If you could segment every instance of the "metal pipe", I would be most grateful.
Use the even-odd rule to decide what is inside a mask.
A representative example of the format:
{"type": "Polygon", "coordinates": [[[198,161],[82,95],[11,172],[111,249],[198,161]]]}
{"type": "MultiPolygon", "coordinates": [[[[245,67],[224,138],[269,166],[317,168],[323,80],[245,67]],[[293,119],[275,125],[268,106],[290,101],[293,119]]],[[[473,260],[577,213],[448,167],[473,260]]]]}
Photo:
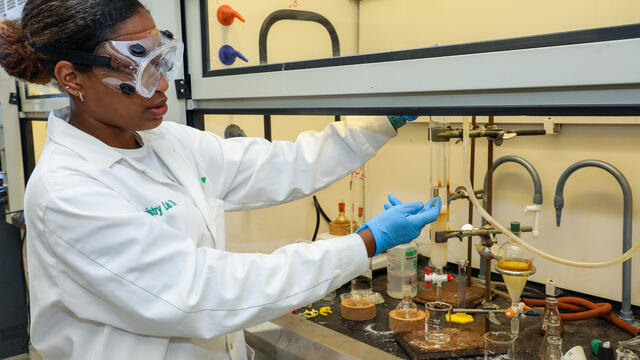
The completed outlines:
{"type": "MultiPolygon", "coordinates": [[[[490,214],[492,214],[493,196],[493,172],[494,150],[493,148],[494,144],[492,140],[488,140],[487,163],[487,196],[485,198],[487,202],[486,211],[490,214]]],[[[491,260],[489,259],[486,264],[485,271],[485,303],[488,307],[492,302],[491,292],[491,260]]],[[[485,320],[485,330],[490,331],[490,322],[487,317],[485,320]]],[[[489,115],[488,126],[494,126],[494,117],[489,115]]]]}
{"type": "Polygon", "coordinates": [[[459,309],[461,308],[455,309],[456,308],[452,309],[453,314],[454,313],[466,313],[473,314],[471,313],[480,314],[499,313],[503,313],[508,309],[459,309]]]}
{"type": "MultiPolygon", "coordinates": [[[[471,285],[472,271],[472,238],[470,235],[467,239],[467,265],[466,278],[467,286],[470,287],[471,285]]],[[[471,139],[470,170],[470,177],[472,186],[474,186],[475,164],[475,150],[476,144],[475,139],[471,139]]],[[[469,201],[468,208],[468,223],[471,224],[473,223],[473,204],[469,201]]],[[[472,116],[472,130],[475,130],[476,126],[476,116],[472,116]]]]}
{"type": "MultiPolygon", "coordinates": [[[[556,210],[556,214],[557,226],[560,226],[562,210],[564,205],[564,200],[563,193],[566,182],[571,174],[577,170],[586,167],[594,167],[602,169],[611,174],[618,182],[621,187],[623,194],[623,252],[628,251],[632,245],[632,215],[633,217],[632,193],[631,188],[626,178],[617,168],[603,161],[597,160],[584,160],[571,165],[559,178],[556,189],[554,203],[556,210]]],[[[633,313],[631,310],[631,273],[632,265],[631,258],[623,263],[622,280],[623,284],[622,289],[622,303],[621,318],[627,322],[632,323],[634,319],[633,313]]]]}

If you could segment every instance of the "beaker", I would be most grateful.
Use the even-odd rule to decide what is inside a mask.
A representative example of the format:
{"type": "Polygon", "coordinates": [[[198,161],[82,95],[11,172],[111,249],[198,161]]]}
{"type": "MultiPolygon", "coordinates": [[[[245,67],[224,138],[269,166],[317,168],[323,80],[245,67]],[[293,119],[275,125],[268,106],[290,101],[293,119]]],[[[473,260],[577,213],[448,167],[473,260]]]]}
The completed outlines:
{"type": "Polygon", "coordinates": [[[620,348],[616,349],[616,360],[639,360],[640,358],[632,351],[628,349],[623,349],[620,348]]]}
{"type": "Polygon", "coordinates": [[[447,344],[450,340],[450,336],[448,330],[448,324],[445,316],[452,310],[452,306],[445,302],[435,301],[437,302],[430,302],[426,304],[426,308],[428,315],[425,325],[425,340],[432,344],[447,344]]]}
{"type": "Polygon", "coordinates": [[[490,331],[492,332],[487,332],[483,335],[485,344],[485,353],[484,359],[487,360],[514,360],[513,348],[516,338],[512,337],[510,333],[503,331],[490,331]]]}

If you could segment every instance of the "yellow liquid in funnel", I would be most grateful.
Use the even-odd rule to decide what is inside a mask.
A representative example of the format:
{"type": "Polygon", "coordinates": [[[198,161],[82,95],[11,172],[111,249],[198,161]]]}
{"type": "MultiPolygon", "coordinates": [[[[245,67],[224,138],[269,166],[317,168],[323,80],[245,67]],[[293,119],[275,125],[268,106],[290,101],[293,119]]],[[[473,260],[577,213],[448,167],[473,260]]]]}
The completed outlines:
{"type": "Polygon", "coordinates": [[[511,271],[528,271],[532,269],[532,264],[530,260],[512,259],[501,259],[498,263],[498,267],[504,270],[511,271]]]}
{"type": "Polygon", "coordinates": [[[520,298],[525,285],[527,281],[527,276],[514,276],[502,275],[509,294],[513,303],[517,303],[520,302],[520,298]]]}
{"type": "MultiPolygon", "coordinates": [[[[515,276],[503,275],[504,281],[512,301],[512,303],[519,303],[521,295],[528,278],[528,276],[515,276]]],[[[522,272],[528,271],[532,269],[532,264],[530,260],[512,259],[503,259],[498,262],[498,268],[505,270],[515,272],[521,271],[522,272]]]]}

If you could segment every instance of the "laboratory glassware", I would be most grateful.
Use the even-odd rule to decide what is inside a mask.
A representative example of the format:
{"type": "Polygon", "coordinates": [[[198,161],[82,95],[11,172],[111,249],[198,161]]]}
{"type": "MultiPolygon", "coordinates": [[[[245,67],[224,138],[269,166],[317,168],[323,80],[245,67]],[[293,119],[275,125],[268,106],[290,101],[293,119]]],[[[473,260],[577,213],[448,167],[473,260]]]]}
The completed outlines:
{"type": "Polygon", "coordinates": [[[632,351],[628,349],[625,349],[620,348],[616,349],[616,360],[640,360],[640,358],[632,351]]]}
{"type": "MultiPolygon", "coordinates": [[[[532,263],[532,257],[520,245],[513,241],[509,240],[508,242],[502,245],[498,251],[500,259],[495,270],[502,275],[509,294],[511,299],[511,308],[516,310],[511,317],[511,336],[516,339],[519,333],[519,320],[525,306],[524,304],[520,303],[520,297],[528,278],[528,276],[534,274],[536,270],[532,263]]],[[[511,232],[515,234],[520,234],[520,222],[511,222],[511,232]]]]}
{"type": "MultiPolygon", "coordinates": [[[[540,329],[541,334],[546,338],[548,336],[556,336],[563,337],[563,326],[558,306],[558,300],[555,296],[555,284],[553,280],[548,280],[546,284],[546,306],[540,329]]],[[[541,346],[540,353],[541,355],[544,349],[541,346]]],[[[543,339],[543,347],[545,343],[543,339]]]]}
{"type": "Polygon", "coordinates": [[[637,336],[633,338],[628,340],[619,342],[619,344],[620,348],[625,349],[629,349],[638,352],[640,352],[640,336],[637,336]]]}
{"type": "Polygon", "coordinates": [[[509,333],[504,331],[490,331],[492,332],[487,332],[483,335],[485,345],[484,360],[514,360],[514,344],[516,339],[509,333]]]}
{"type": "Polygon", "coordinates": [[[562,347],[563,341],[561,337],[557,336],[546,336],[545,339],[545,349],[540,358],[542,360],[561,360],[563,356],[563,352],[562,347]]]}
{"type": "Polygon", "coordinates": [[[338,217],[334,220],[330,222],[329,226],[330,230],[330,234],[336,236],[342,236],[347,235],[353,232],[352,229],[352,221],[347,217],[346,212],[346,203],[342,200],[338,205],[339,212],[338,217]]]}
{"type": "Polygon", "coordinates": [[[458,291],[457,295],[458,303],[458,308],[462,309],[466,308],[466,269],[468,264],[467,260],[462,259],[458,261],[458,291]]]}
{"type": "Polygon", "coordinates": [[[439,196],[442,200],[442,206],[440,214],[436,220],[430,226],[430,246],[431,250],[430,257],[431,265],[436,268],[436,272],[442,272],[442,268],[447,264],[447,243],[435,243],[435,237],[436,232],[445,231],[449,230],[448,226],[449,216],[449,205],[447,200],[450,192],[450,181],[449,177],[450,161],[450,144],[448,139],[444,141],[437,137],[438,132],[444,131],[448,129],[448,124],[445,117],[431,117],[429,127],[429,139],[431,158],[430,187],[432,197],[439,196]]]}
{"type": "Polygon", "coordinates": [[[428,315],[425,325],[425,340],[432,344],[447,344],[450,340],[450,335],[448,331],[448,323],[445,316],[452,311],[452,306],[445,302],[435,301],[437,302],[430,302],[426,304],[426,308],[428,315]]]}
{"type": "Polygon", "coordinates": [[[417,248],[414,242],[407,244],[399,245],[391,249],[387,250],[387,292],[390,297],[401,299],[407,296],[417,296],[417,248]]]}
{"type": "Polygon", "coordinates": [[[411,296],[405,296],[395,309],[397,316],[406,319],[410,319],[414,318],[418,316],[418,307],[412,300],[411,296]]]}

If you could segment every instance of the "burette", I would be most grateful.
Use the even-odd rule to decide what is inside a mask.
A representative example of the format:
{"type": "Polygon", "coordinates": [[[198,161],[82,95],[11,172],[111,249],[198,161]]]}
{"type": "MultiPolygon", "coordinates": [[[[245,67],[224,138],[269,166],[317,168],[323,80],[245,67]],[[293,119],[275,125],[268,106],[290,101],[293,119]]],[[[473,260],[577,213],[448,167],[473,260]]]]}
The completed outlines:
{"type": "MultiPolygon", "coordinates": [[[[531,245],[520,238],[506,228],[490,215],[486,211],[481,205],[475,196],[469,196],[470,200],[483,218],[485,219],[497,229],[512,240],[531,252],[553,262],[569,266],[580,268],[602,268],[616,265],[630,259],[640,251],[640,241],[626,252],[620,256],[610,260],[598,262],[582,262],[561,258],[547,253],[531,245]]],[[[474,194],[474,192],[469,175],[470,174],[468,162],[470,158],[469,147],[469,121],[467,117],[463,117],[463,136],[464,154],[463,165],[465,186],[468,194],[474,194]]]]}

